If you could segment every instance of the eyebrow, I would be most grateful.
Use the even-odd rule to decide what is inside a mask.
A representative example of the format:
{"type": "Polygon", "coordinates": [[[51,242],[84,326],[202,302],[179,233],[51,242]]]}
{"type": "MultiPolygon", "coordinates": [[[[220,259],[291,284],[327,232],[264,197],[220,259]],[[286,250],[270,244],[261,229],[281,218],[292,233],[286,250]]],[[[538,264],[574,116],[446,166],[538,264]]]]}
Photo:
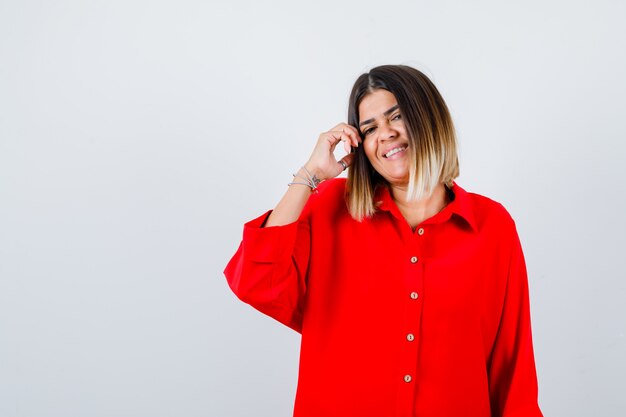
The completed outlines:
{"type": "MultiPolygon", "coordinates": [[[[387,110],[382,114],[385,116],[387,116],[400,107],[399,106],[398,103],[387,110]]],[[[362,127],[364,125],[371,123],[375,121],[375,118],[371,118],[361,122],[358,127],[362,127]]]]}

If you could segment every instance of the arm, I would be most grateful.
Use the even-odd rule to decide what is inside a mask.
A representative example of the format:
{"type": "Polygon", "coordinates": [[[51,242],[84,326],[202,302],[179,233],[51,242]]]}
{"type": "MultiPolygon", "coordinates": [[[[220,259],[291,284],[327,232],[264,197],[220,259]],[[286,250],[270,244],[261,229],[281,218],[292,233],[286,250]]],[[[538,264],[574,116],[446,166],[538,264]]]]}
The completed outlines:
{"type": "MultiPolygon", "coordinates": [[[[297,173],[299,182],[310,174],[322,180],[337,177],[343,170],[340,164],[336,161],[333,153],[339,141],[344,141],[344,148],[348,154],[342,160],[348,167],[352,163],[354,156],[350,152],[350,146],[358,147],[361,140],[357,129],[342,122],[329,131],[321,134],[309,160],[297,173]]],[[[297,221],[311,193],[311,189],[305,185],[299,184],[293,184],[288,189],[269,217],[265,226],[275,226],[284,225],[297,221]]]]}
{"type": "MultiPolygon", "coordinates": [[[[230,287],[238,297],[258,310],[299,332],[302,326],[303,302],[306,289],[306,273],[308,266],[310,242],[310,214],[314,206],[311,189],[307,185],[295,184],[290,186],[274,210],[267,213],[245,224],[242,242],[224,272],[230,287]]],[[[338,142],[343,140],[348,150],[350,144],[357,147],[360,139],[355,128],[345,124],[340,124],[328,132],[322,133],[310,158],[305,166],[311,175],[315,175],[322,180],[335,177],[342,172],[342,166],[335,160],[333,152],[338,142]]],[[[354,155],[348,154],[342,159],[347,165],[351,164],[354,155]]],[[[301,168],[297,175],[307,179],[306,172],[301,168]]]]}
{"type": "Polygon", "coordinates": [[[302,302],[306,287],[305,276],[308,264],[310,233],[309,227],[308,210],[299,221],[283,226],[261,227],[272,212],[269,212],[245,224],[242,241],[237,251],[224,270],[229,286],[239,299],[300,333],[302,322],[302,302]]]}
{"type": "Polygon", "coordinates": [[[506,417],[541,417],[542,415],[537,403],[538,389],[532,341],[527,274],[524,257],[518,235],[513,223],[510,250],[510,260],[503,309],[498,332],[492,352],[488,369],[492,415],[506,417]]]}

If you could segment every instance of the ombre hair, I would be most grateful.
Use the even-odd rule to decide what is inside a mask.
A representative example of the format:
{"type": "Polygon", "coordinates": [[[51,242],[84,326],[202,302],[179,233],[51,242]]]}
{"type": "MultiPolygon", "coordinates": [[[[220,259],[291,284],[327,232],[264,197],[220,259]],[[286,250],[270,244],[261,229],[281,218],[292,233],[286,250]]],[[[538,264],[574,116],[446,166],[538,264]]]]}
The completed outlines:
{"type": "MultiPolygon", "coordinates": [[[[389,91],[396,97],[408,137],[409,178],[407,200],[418,200],[430,196],[438,184],[443,183],[451,188],[453,180],[459,176],[459,166],[455,130],[447,105],[437,89],[426,75],[414,68],[403,65],[382,65],[374,68],[358,77],[350,94],[348,112],[348,123],[359,130],[359,105],[366,96],[380,89],[389,91]]],[[[375,170],[364,152],[363,146],[359,146],[348,172],[346,196],[349,211],[352,217],[359,221],[371,216],[376,212],[375,193],[377,187],[388,185],[386,180],[375,170]]]]}

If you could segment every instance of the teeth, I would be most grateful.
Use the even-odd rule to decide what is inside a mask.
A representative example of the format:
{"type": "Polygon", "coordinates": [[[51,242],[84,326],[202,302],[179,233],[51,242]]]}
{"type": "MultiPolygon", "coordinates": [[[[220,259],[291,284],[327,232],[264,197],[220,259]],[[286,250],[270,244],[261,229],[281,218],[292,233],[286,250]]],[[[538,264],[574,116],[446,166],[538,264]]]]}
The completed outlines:
{"type": "Polygon", "coordinates": [[[384,155],[384,156],[388,158],[389,157],[393,155],[406,149],[406,146],[401,147],[395,148],[390,151],[384,155]]]}

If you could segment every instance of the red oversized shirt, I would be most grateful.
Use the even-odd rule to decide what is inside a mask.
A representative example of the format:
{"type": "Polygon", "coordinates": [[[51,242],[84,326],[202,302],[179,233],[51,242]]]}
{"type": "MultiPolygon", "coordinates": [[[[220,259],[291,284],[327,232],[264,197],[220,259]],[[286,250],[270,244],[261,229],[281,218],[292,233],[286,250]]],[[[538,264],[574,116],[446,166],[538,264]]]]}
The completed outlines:
{"type": "Polygon", "coordinates": [[[527,276],[522,250],[513,220],[503,206],[485,197],[467,192],[456,184],[451,189],[453,200],[439,213],[423,222],[413,231],[401,214],[386,187],[379,187],[376,194],[380,210],[371,218],[358,223],[350,216],[344,199],[345,179],[333,179],[320,184],[319,193],[311,196],[298,221],[284,226],[262,227],[270,212],[245,224],[242,243],[224,271],[229,285],[240,299],[302,334],[298,385],[294,413],[294,417],[500,417],[542,417],[537,401],[537,382],[532,343],[527,276]]]}

